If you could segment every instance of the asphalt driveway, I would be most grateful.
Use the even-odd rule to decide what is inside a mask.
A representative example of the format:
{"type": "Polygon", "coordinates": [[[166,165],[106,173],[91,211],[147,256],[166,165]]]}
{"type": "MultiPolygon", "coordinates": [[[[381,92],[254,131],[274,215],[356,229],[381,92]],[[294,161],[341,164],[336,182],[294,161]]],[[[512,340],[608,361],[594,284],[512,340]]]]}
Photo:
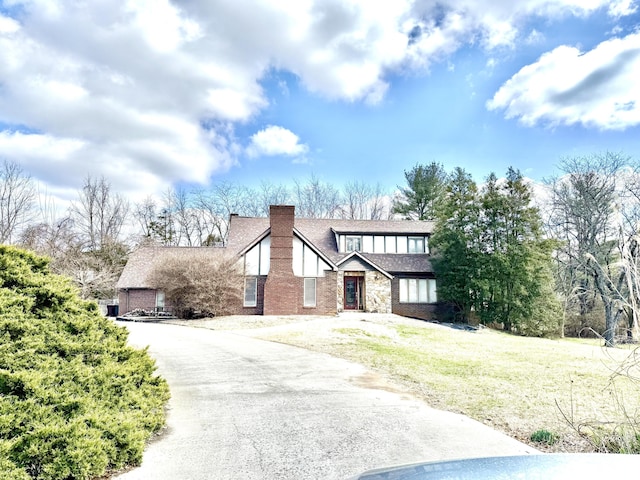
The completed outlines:
{"type": "Polygon", "coordinates": [[[123,480],[144,479],[261,479],[343,479],[367,469],[400,463],[469,457],[535,453],[534,449],[466,417],[433,409],[422,402],[376,381],[375,376],[360,365],[315,352],[229,333],[175,325],[148,323],[125,323],[130,331],[130,344],[149,347],[150,354],[157,360],[159,372],[169,382],[172,394],[167,431],[147,447],[142,466],[118,477],[123,480]]]}

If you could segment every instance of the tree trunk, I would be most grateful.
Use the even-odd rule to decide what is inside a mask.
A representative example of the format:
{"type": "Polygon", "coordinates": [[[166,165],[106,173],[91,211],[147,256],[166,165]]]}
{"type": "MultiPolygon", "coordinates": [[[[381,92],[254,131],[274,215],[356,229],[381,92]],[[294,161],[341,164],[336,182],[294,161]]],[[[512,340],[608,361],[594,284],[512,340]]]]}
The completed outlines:
{"type": "Polygon", "coordinates": [[[605,330],[604,334],[605,346],[610,347],[615,347],[615,334],[617,318],[613,311],[614,309],[613,302],[609,299],[607,299],[603,294],[602,298],[605,305],[605,330]]]}

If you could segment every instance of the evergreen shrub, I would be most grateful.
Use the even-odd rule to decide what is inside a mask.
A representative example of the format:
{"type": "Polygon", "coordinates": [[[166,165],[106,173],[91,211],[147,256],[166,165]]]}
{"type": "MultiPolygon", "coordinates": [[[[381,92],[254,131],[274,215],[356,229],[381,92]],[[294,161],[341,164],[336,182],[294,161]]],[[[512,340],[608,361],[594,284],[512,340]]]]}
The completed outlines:
{"type": "Polygon", "coordinates": [[[96,304],[81,300],[69,279],[50,273],[47,259],[13,247],[0,246],[0,473],[0,478],[55,480],[88,479],[141,461],[145,441],[165,424],[164,406],[170,396],[166,382],[155,374],[155,364],[145,350],[137,350],[127,345],[127,331],[101,315],[96,304]]]}

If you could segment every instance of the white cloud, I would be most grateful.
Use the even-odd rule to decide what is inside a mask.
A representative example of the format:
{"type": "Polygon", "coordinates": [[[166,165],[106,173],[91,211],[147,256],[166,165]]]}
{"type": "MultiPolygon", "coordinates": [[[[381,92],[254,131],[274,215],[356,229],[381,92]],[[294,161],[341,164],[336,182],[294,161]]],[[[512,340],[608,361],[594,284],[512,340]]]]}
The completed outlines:
{"type": "Polygon", "coordinates": [[[544,34],[535,29],[533,29],[525,39],[525,43],[529,45],[535,45],[543,42],[545,38],[544,34]]]}
{"type": "MultiPolygon", "coordinates": [[[[12,0],[0,16],[0,127],[4,131],[0,144],[0,157],[18,161],[34,175],[56,185],[51,191],[79,188],[86,173],[104,174],[126,194],[147,195],[179,181],[207,183],[212,175],[233,166],[241,150],[234,136],[234,123],[250,121],[271,102],[259,83],[271,70],[283,70],[296,75],[307,89],[329,99],[380,104],[388,90],[391,72],[428,68],[470,42],[489,50],[514,46],[525,34],[520,30],[529,16],[546,17],[589,14],[605,8],[616,18],[634,11],[635,3],[629,0],[442,0],[312,0],[275,2],[271,0],[195,0],[188,2],[145,0],[76,2],[71,0],[12,0]]],[[[272,150],[301,159],[309,152],[294,134],[264,129],[272,144],[258,137],[250,146],[263,154],[272,150]]]]}
{"type": "Polygon", "coordinates": [[[615,17],[619,17],[631,15],[637,11],[637,6],[635,0],[615,0],[610,3],[608,10],[610,15],[615,17]]]}
{"type": "Polygon", "coordinates": [[[506,118],[517,118],[524,124],[530,126],[541,123],[552,126],[580,124],[601,129],[622,129],[640,124],[640,91],[637,87],[637,80],[640,76],[640,32],[621,38],[611,39],[603,42],[588,52],[582,52],[575,47],[561,46],[541,56],[538,61],[523,68],[501,87],[487,104],[490,110],[504,110],[506,118]]]}
{"type": "Polygon", "coordinates": [[[309,150],[308,145],[300,143],[299,137],[289,130],[280,126],[269,125],[251,136],[251,143],[247,149],[247,153],[250,157],[254,158],[262,156],[285,156],[292,157],[298,162],[303,161],[309,150]]]}
{"type": "Polygon", "coordinates": [[[0,14],[0,34],[7,34],[14,33],[19,30],[19,23],[14,20],[8,17],[6,17],[0,14]]]}

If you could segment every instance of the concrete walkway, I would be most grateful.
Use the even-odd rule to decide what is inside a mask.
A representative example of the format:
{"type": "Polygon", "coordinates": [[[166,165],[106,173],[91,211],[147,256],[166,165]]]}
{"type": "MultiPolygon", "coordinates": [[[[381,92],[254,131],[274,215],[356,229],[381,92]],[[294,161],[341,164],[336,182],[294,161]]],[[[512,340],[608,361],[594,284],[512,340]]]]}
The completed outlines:
{"type": "Polygon", "coordinates": [[[150,354],[158,361],[159,373],[168,380],[172,391],[167,432],[147,447],[142,466],[118,477],[122,480],[145,479],[220,479],[342,479],[372,468],[401,463],[470,457],[536,453],[534,449],[466,417],[432,409],[422,402],[375,381],[375,376],[358,364],[298,348],[211,330],[163,324],[125,323],[130,331],[130,344],[149,347],[150,354]]]}

